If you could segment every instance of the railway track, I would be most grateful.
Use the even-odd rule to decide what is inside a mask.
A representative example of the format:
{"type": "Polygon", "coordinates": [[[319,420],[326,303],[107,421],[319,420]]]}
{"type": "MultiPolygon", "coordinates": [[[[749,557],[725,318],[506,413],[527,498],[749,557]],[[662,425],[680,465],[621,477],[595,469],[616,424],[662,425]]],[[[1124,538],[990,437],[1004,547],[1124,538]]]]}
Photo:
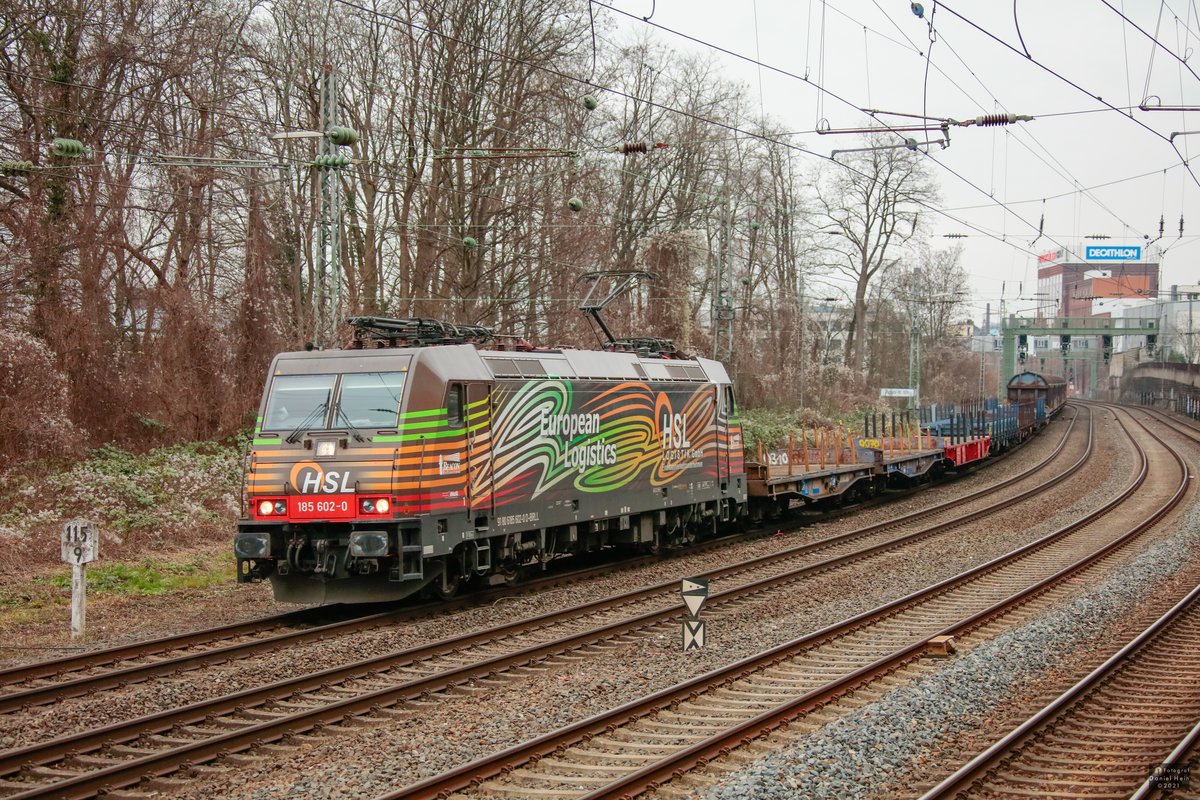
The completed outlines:
{"type": "MultiPolygon", "coordinates": [[[[0,669],[0,714],[145,681],[306,643],[322,641],[494,602],[500,598],[539,592],[611,572],[612,564],[606,564],[525,582],[515,588],[487,590],[446,601],[366,613],[343,605],[298,610],[277,615],[58,658],[0,669]]],[[[1028,471],[993,486],[992,490],[1003,488],[1043,470],[1062,452],[1070,432],[1069,427],[1052,453],[1028,471]]],[[[881,496],[848,509],[837,509],[826,516],[834,517],[901,498],[881,496]]],[[[690,554],[721,546],[735,535],[688,548],[690,554]]],[[[621,560],[622,569],[659,560],[655,556],[621,560]]],[[[952,505],[944,502],[909,517],[917,518],[952,505]]],[[[984,489],[962,499],[968,501],[987,493],[984,489]]],[[[788,528],[788,522],[778,522],[775,527],[788,528]]]]}
{"type": "MultiPolygon", "coordinates": [[[[0,669],[0,715],[136,683],[274,651],[286,647],[341,637],[495,602],[498,598],[532,593],[610,573],[614,566],[606,564],[521,584],[520,590],[483,592],[450,600],[365,613],[360,609],[340,605],[303,609],[278,615],[54,659],[0,669]]],[[[634,566],[638,561],[624,560],[622,566],[634,566]]],[[[647,557],[641,561],[654,562],[658,557],[647,557]]]]}
{"type": "MultiPolygon", "coordinates": [[[[63,738],[0,753],[0,795],[16,797],[87,797],[106,787],[128,786],[147,776],[167,774],[183,765],[198,763],[370,712],[386,718],[397,703],[449,687],[481,679],[627,636],[638,636],[680,616],[675,580],[659,586],[504,627],[324,671],[63,738]]],[[[710,609],[755,599],[776,587],[953,529],[985,511],[964,514],[961,499],[942,506],[939,512],[950,519],[837,555],[813,563],[812,554],[875,536],[887,526],[881,525],[785,551],[784,557],[806,561],[803,565],[779,572],[779,554],[710,574],[721,581],[740,575],[748,582],[712,596],[710,609]],[[751,580],[752,572],[765,569],[772,574],[751,580]]],[[[1043,491],[1085,463],[1091,452],[1090,424],[1086,453],[1062,473],[1038,485],[1043,491]]],[[[1007,500],[987,506],[993,512],[1011,503],[1007,500]]],[[[910,515],[899,523],[913,525],[918,515],[910,515]]]]}
{"type": "Polygon", "coordinates": [[[1138,446],[1142,466],[1138,478],[1109,503],[1075,523],[1000,558],[931,587],[769,651],[385,796],[389,799],[443,797],[475,788],[490,796],[611,798],[636,796],[705,765],[854,690],[915,662],[948,637],[960,636],[1020,606],[1051,587],[1104,564],[1174,507],[1186,493],[1189,473],[1180,455],[1154,436],[1158,444],[1149,455],[1138,446]],[[1139,521],[1114,533],[1097,523],[1109,517],[1136,517],[1139,521]],[[1157,480],[1146,482],[1152,469],[1157,480]]]}
{"type": "Polygon", "coordinates": [[[1200,588],[1196,587],[1180,602],[1081,681],[927,793],[921,800],[957,797],[1017,798],[1062,796],[1126,798],[1136,792],[1162,791],[1161,784],[1176,776],[1170,768],[1186,763],[1200,730],[1200,588]],[[1166,767],[1162,779],[1148,780],[1155,767],[1166,767]]]}
{"type": "MultiPolygon", "coordinates": [[[[1196,797],[1200,792],[1189,790],[1186,766],[1196,767],[1200,730],[1200,592],[1198,585],[1149,627],[1067,691],[922,796],[921,800],[956,797],[1023,798],[1033,796],[1140,798],[1161,797],[1196,797]]],[[[1139,409],[1170,430],[1200,445],[1200,430],[1155,409],[1139,409]]]]}

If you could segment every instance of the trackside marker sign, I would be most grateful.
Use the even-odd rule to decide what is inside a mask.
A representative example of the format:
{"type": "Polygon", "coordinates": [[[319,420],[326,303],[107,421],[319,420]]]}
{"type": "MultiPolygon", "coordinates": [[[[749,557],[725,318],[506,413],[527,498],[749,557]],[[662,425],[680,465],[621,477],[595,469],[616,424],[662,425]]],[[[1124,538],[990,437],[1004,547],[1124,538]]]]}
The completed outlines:
{"type": "Polygon", "coordinates": [[[690,616],[696,617],[708,596],[709,590],[709,580],[702,578],[695,578],[682,580],[681,593],[690,616]]]}
{"type": "Polygon", "coordinates": [[[682,579],[681,593],[689,614],[691,618],[683,620],[681,629],[682,637],[682,648],[684,652],[701,649],[705,646],[706,636],[706,623],[697,617],[709,593],[709,580],[705,578],[682,579]]]}
{"type": "Polygon", "coordinates": [[[706,623],[702,620],[685,620],[683,624],[683,650],[685,651],[702,649],[705,645],[706,631],[706,623]]]}

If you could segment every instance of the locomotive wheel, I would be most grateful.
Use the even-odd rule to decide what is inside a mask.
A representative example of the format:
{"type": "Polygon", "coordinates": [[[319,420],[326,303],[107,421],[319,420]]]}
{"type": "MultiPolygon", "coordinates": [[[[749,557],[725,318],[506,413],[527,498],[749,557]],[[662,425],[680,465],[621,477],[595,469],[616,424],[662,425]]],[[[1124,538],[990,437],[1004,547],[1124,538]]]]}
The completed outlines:
{"type": "Polygon", "coordinates": [[[443,558],[441,574],[433,580],[430,586],[433,594],[438,600],[449,600],[457,595],[466,582],[465,578],[461,572],[458,559],[451,555],[443,558]]]}
{"type": "Polygon", "coordinates": [[[496,570],[496,574],[502,578],[504,585],[511,586],[515,584],[520,580],[521,574],[520,565],[514,560],[506,560],[499,565],[496,570]]]}

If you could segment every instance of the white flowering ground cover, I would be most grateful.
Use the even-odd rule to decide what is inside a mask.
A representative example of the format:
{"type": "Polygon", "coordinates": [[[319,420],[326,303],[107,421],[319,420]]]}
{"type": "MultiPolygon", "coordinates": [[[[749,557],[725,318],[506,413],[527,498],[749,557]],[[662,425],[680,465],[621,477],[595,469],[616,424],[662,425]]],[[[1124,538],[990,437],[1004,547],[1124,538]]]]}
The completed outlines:
{"type": "MultiPolygon", "coordinates": [[[[101,609],[106,601],[123,607],[125,599],[135,601],[131,607],[148,611],[158,603],[147,603],[148,598],[166,595],[177,590],[211,590],[231,593],[235,587],[234,564],[230,548],[240,494],[243,439],[226,442],[196,442],[161,448],[135,455],[108,444],[77,461],[57,468],[38,463],[0,475],[0,627],[11,632],[50,624],[54,631],[64,630],[57,619],[68,613],[71,569],[60,562],[59,541],[63,522],[78,516],[92,520],[102,529],[101,559],[88,570],[89,604],[101,609]]],[[[88,614],[99,632],[103,614],[88,614]]],[[[241,601],[252,593],[238,593],[241,601]]]]}

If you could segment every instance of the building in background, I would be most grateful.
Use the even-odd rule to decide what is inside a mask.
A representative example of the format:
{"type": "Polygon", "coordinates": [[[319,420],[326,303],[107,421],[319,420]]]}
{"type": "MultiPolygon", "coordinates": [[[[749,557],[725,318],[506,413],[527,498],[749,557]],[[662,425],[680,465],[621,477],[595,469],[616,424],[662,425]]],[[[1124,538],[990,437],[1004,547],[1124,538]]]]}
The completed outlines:
{"type": "Polygon", "coordinates": [[[1118,306],[1113,301],[1125,301],[1127,307],[1154,301],[1157,297],[1159,288],[1159,261],[1142,261],[1143,246],[1089,245],[1084,248],[1084,261],[1070,260],[1078,255],[1061,249],[1039,255],[1037,294],[1039,299],[1038,318],[1065,317],[1109,317],[1118,306]]]}

